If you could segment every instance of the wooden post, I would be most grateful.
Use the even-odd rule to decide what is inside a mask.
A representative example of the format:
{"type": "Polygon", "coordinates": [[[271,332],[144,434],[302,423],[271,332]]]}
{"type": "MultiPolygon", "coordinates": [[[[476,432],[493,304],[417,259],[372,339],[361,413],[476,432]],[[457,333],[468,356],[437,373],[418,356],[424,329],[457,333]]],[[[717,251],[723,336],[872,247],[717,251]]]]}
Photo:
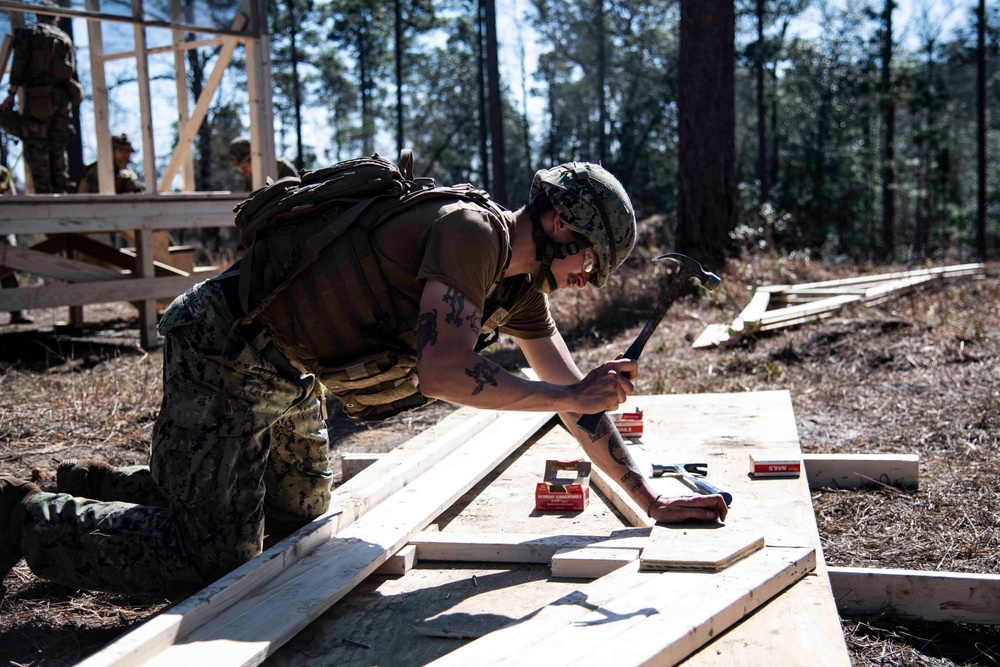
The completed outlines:
{"type": "MultiPolygon", "coordinates": [[[[156,193],[156,175],[155,150],[152,123],[151,95],[150,91],[148,65],[148,55],[145,30],[143,25],[136,23],[133,27],[136,52],[137,80],[139,96],[142,140],[144,164],[145,191],[152,193],[156,193]]],[[[143,17],[143,0],[132,0],[132,10],[134,18],[140,21],[143,17]]],[[[164,261],[168,258],[162,257],[160,261],[164,261]]]]}
{"type": "MultiPolygon", "coordinates": [[[[145,299],[139,303],[140,318],[139,316],[140,342],[143,349],[149,350],[158,347],[159,343],[157,336],[157,304],[155,299],[145,299]]],[[[136,267],[140,278],[153,278],[155,274],[154,263],[153,237],[156,232],[145,230],[138,230],[135,237],[136,241],[136,267]]]]}
{"type": "MultiPolygon", "coordinates": [[[[183,47],[184,43],[184,36],[182,31],[172,30],[172,36],[177,103],[178,127],[185,127],[189,119],[189,106],[186,71],[186,51],[183,47]]],[[[182,183],[182,192],[194,192],[196,188],[194,174],[193,153],[188,151],[181,163],[182,183]]],[[[170,13],[172,21],[181,18],[180,0],[170,0],[170,13]]]]}
{"type": "Polygon", "coordinates": [[[244,11],[251,19],[252,24],[251,31],[256,38],[245,42],[251,132],[252,180],[253,189],[257,189],[265,185],[265,175],[269,173],[277,174],[273,130],[273,115],[270,46],[266,17],[262,0],[244,0],[244,11]]]}

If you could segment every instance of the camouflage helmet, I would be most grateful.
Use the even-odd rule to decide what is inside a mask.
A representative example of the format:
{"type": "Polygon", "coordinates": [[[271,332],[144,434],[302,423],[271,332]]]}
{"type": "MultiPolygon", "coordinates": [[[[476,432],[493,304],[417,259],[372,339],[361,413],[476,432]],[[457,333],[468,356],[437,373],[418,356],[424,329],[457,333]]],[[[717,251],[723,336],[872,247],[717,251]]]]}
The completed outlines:
{"type": "Polygon", "coordinates": [[[112,135],[112,149],[126,149],[134,152],[134,148],[126,133],[122,133],[117,135],[112,135]]]}
{"type": "Polygon", "coordinates": [[[230,161],[233,166],[239,166],[249,160],[251,156],[251,150],[250,139],[247,137],[238,137],[231,142],[229,148],[228,153],[230,161]]]}
{"type": "Polygon", "coordinates": [[[604,287],[611,273],[621,265],[631,252],[636,238],[636,221],[633,207],[624,188],[618,180],[604,168],[597,164],[572,162],[535,173],[528,199],[533,199],[540,193],[546,194],[558,215],[567,226],[587,239],[594,249],[598,262],[598,269],[591,277],[591,282],[598,287],[604,287]]]}

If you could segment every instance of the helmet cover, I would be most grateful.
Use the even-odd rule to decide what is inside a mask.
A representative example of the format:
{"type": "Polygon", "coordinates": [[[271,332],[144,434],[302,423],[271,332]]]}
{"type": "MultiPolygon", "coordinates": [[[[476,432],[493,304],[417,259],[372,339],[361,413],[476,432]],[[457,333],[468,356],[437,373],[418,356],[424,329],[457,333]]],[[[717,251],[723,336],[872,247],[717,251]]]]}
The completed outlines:
{"type": "Polygon", "coordinates": [[[633,207],[623,185],[609,172],[598,164],[573,162],[537,172],[532,183],[529,200],[544,191],[558,215],[569,228],[585,237],[593,246],[598,263],[597,269],[590,279],[597,287],[604,287],[611,273],[621,265],[631,252],[636,239],[636,221],[633,207]]]}

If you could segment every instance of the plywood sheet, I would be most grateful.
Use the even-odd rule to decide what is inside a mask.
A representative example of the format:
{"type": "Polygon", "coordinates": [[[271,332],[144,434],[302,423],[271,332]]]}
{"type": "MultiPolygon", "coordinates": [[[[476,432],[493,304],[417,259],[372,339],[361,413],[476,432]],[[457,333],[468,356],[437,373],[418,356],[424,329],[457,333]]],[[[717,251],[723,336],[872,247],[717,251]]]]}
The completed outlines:
{"type": "Polygon", "coordinates": [[[745,528],[721,526],[709,529],[698,527],[655,530],[649,544],[643,549],[640,559],[640,569],[650,571],[685,570],[696,570],[719,571],[754,552],[764,548],[765,542],[763,532],[753,527],[745,528]]]}

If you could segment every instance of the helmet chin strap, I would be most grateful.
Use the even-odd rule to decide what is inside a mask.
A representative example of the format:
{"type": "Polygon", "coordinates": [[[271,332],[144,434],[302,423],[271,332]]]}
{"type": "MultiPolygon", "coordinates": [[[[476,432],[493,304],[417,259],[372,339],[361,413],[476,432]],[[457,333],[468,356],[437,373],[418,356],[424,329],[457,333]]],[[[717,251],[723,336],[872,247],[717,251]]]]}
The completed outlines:
{"type": "Polygon", "coordinates": [[[551,269],[552,263],[557,259],[561,259],[578,253],[593,245],[588,240],[576,241],[566,244],[559,244],[551,239],[543,230],[540,214],[536,202],[537,197],[530,201],[526,207],[532,222],[532,235],[536,249],[536,261],[540,261],[540,268],[532,283],[532,288],[539,292],[543,292],[543,284],[547,281],[552,292],[558,288],[556,281],[551,269]]]}

